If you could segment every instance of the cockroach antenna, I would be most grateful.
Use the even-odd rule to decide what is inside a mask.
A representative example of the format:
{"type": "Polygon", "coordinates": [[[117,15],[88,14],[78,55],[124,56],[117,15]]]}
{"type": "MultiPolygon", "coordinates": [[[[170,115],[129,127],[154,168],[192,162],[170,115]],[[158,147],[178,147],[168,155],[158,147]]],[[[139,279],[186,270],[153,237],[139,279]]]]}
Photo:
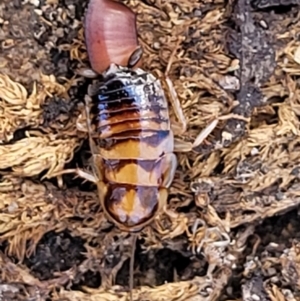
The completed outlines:
{"type": "Polygon", "coordinates": [[[137,233],[133,233],[132,236],[132,247],[130,261],[129,278],[129,287],[130,297],[130,301],[133,301],[133,295],[134,277],[134,263],[135,255],[137,240],[137,233]]]}

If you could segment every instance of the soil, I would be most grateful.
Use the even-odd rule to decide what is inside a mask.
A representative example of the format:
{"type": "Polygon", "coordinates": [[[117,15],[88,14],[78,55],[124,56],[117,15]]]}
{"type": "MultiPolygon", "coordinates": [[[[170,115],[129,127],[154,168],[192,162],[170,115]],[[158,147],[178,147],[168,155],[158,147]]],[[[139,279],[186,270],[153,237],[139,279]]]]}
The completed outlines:
{"type": "MultiPolygon", "coordinates": [[[[138,239],[135,255],[134,285],[137,290],[136,300],[201,300],[254,300],[258,294],[262,300],[300,300],[300,273],[296,253],[299,239],[299,174],[297,170],[299,148],[296,139],[299,123],[299,111],[291,98],[291,93],[300,96],[299,64],[289,62],[286,57],[291,58],[290,43],[300,50],[299,37],[300,24],[299,1],[251,1],[247,0],[225,1],[123,1],[138,14],[139,38],[146,49],[144,69],[161,75],[164,71],[177,35],[186,35],[180,49],[185,56],[174,63],[171,76],[181,99],[188,99],[184,104],[189,127],[183,139],[189,143],[216,115],[237,114],[240,118],[223,119],[202,144],[194,148],[193,155],[179,155],[178,175],[170,191],[168,209],[172,212],[163,216],[153,227],[142,232],[138,239]],[[188,20],[194,17],[201,18],[201,29],[192,23],[186,31],[167,24],[172,19],[188,20]],[[239,89],[229,82],[235,78],[239,80],[239,89]],[[221,247],[228,237],[232,244],[221,247]],[[205,284],[207,279],[213,279],[208,289],[205,284]],[[240,60],[239,68],[235,68],[235,60],[240,60]],[[224,21],[218,23],[217,12],[224,21]],[[280,111],[286,105],[289,111],[280,111]]],[[[129,282],[129,260],[131,249],[131,236],[120,231],[106,220],[99,205],[95,186],[68,175],[63,176],[64,186],[60,187],[57,177],[45,177],[53,161],[59,161],[65,169],[87,166],[90,155],[87,137],[74,131],[75,120],[79,115],[90,80],[76,75],[76,70],[89,65],[82,37],[82,23],[87,5],[87,0],[61,0],[19,1],[3,0],[0,5],[0,75],[6,75],[26,89],[29,95],[34,92],[34,82],[40,88],[46,84],[42,74],[55,77],[57,84],[46,96],[32,120],[18,117],[11,128],[12,136],[0,127],[1,143],[0,157],[14,152],[8,147],[28,138],[27,130],[40,133],[37,137],[50,137],[41,149],[48,151],[47,145],[52,144],[56,154],[59,144],[66,155],[40,162],[35,172],[28,171],[30,166],[37,166],[32,162],[22,162],[18,165],[0,162],[2,203],[0,210],[1,256],[0,300],[126,300],[129,282]],[[72,141],[70,148],[63,146],[64,141],[72,141]],[[62,86],[67,87],[66,93],[59,93],[62,86]],[[67,84],[76,78],[75,84],[67,84]]],[[[5,111],[3,91],[0,95],[0,111],[5,111]]],[[[10,110],[16,115],[25,104],[10,110]]]]}

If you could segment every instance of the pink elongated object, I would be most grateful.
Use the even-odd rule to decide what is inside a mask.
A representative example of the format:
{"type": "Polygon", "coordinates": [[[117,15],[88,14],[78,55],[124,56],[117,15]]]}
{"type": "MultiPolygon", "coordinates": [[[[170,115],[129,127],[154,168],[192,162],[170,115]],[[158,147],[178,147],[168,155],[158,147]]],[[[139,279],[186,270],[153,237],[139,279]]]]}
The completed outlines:
{"type": "MultiPolygon", "coordinates": [[[[128,65],[129,59],[133,53],[139,46],[137,37],[136,18],[135,14],[127,7],[124,4],[109,0],[91,0],[88,7],[85,19],[85,40],[88,54],[92,69],[98,73],[102,73],[113,63],[124,67],[128,65]]],[[[140,61],[136,67],[141,63],[140,61]]]]}

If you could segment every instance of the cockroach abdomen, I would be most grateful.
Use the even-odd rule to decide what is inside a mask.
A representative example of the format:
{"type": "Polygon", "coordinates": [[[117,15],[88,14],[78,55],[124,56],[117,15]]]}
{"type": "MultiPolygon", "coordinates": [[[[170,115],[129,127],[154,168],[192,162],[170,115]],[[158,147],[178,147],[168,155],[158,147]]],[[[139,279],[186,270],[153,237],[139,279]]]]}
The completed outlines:
{"type": "Polygon", "coordinates": [[[92,106],[90,111],[92,127],[96,130],[92,135],[95,143],[99,148],[97,152],[101,158],[103,171],[102,180],[106,192],[102,196],[102,206],[107,215],[120,227],[131,232],[140,229],[153,220],[159,210],[161,205],[167,198],[167,190],[173,180],[177,163],[176,158],[173,154],[174,148],[174,137],[171,129],[167,101],[160,82],[153,75],[138,68],[134,70],[111,63],[111,67],[101,74],[103,78],[98,87],[98,92],[92,96],[92,106]]]}

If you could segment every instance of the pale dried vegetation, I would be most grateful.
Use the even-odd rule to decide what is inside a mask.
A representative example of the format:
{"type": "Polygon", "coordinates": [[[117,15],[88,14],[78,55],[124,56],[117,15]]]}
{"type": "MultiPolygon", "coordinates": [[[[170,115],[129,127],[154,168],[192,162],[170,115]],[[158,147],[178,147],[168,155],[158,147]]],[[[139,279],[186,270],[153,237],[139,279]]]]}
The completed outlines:
{"type": "MultiPolygon", "coordinates": [[[[274,49],[276,65],[270,60],[269,75],[254,60],[251,68],[242,66],[249,74],[261,71],[266,80],[254,83],[259,94],[251,94],[248,106],[240,106],[245,99],[235,96],[240,87],[249,85],[249,79],[238,80],[241,61],[229,53],[225,41],[229,19],[234,15],[232,2],[225,7],[224,1],[164,0],[150,1],[124,0],[137,14],[139,38],[144,50],[144,68],[162,78],[169,58],[179,38],[181,39],[170,74],[183,108],[188,125],[187,133],[179,139],[191,142],[215,119],[221,117],[212,133],[195,152],[178,154],[180,166],[170,192],[168,207],[154,223],[140,233],[145,251],[167,248],[194,256],[201,253],[208,266],[206,276],[193,275],[184,280],[174,274],[174,282],[156,286],[143,285],[133,290],[134,300],[219,300],[240,260],[244,260],[242,277],[248,278],[241,289],[244,300],[257,300],[254,295],[265,296],[266,300],[297,300],[293,293],[300,289],[299,243],[295,241],[292,247],[279,248],[276,243],[271,243],[261,260],[256,251],[261,239],[254,234],[257,223],[269,217],[285,213],[297,207],[300,202],[299,168],[300,160],[299,116],[300,112],[300,50],[300,12],[282,17],[257,13],[256,17],[268,24],[269,48],[274,49]],[[250,119],[248,123],[243,120],[222,120],[222,116],[229,114],[239,107],[235,113],[250,119]],[[245,253],[250,236],[255,240],[252,251],[245,253]],[[281,283],[288,283],[288,288],[281,287],[281,283]],[[271,276],[264,279],[262,275],[271,276]]],[[[109,300],[128,300],[127,290],[115,284],[116,276],[125,261],[130,257],[131,237],[110,226],[98,205],[96,191],[85,192],[76,187],[64,189],[62,179],[58,178],[58,186],[48,181],[71,160],[86,138],[86,133],[76,130],[76,121],[82,108],[58,114],[46,124],[43,109],[57,96],[68,104],[73,101],[67,92],[83,78],[76,76],[69,80],[37,72],[32,77],[29,71],[22,84],[17,68],[14,73],[1,66],[0,75],[0,168],[1,173],[0,194],[0,233],[5,252],[0,252],[1,272],[0,297],[7,292],[24,301],[29,296],[43,300],[51,292],[52,300],[92,301],[109,300]],[[39,280],[24,263],[24,258],[34,254],[38,242],[47,232],[65,230],[83,239],[85,248],[84,259],[79,265],[55,274],[51,280],[39,280]],[[97,289],[85,287],[80,290],[71,289],[72,282],[88,271],[100,271],[103,286],[97,289]],[[108,266],[103,259],[110,254],[117,264],[108,266]]],[[[68,51],[72,59],[82,66],[87,65],[82,26],[78,20],[79,33],[72,44],[59,45],[60,50],[68,51]]],[[[6,1],[0,7],[0,37],[8,27],[3,7],[10,2],[6,1]]],[[[245,47],[257,42],[249,38],[245,35],[236,37],[247,40],[240,43],[245,47]]],[[[59,18],[63,19],[69,8],[60,8],[59,18]]],[[[38,7],[32,13],[40,15],[47,9],[38,7]]],[[[46,5],[59,6],[58,1],[45,1],[46,5]]],[[[23,63],[28,67],[30,60],[23,63]]]]}

